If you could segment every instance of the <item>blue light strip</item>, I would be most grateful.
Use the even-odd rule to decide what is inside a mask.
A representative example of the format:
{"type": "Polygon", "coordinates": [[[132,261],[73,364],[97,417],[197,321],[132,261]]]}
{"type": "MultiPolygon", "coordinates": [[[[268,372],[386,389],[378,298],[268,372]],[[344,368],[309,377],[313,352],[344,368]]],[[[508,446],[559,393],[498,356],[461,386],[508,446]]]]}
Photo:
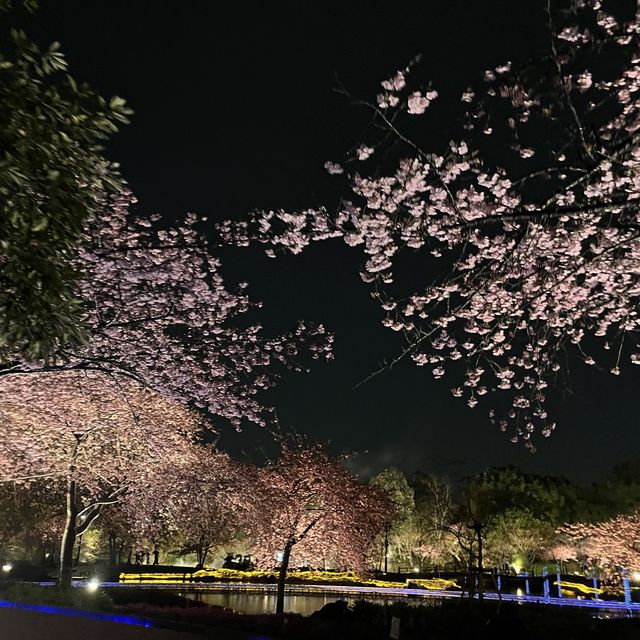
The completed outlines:
{"type": "Polygon", "coordinates": [[[0,608],[8,608],[29,611],[90,619],[144,627],[149,628],[154,626],[153,622],[147,619],[134,616],[112,614],[103,612],[96,612],[66,608],[57,606],[30,604],[10,601],[0,600],[0,608]]]}

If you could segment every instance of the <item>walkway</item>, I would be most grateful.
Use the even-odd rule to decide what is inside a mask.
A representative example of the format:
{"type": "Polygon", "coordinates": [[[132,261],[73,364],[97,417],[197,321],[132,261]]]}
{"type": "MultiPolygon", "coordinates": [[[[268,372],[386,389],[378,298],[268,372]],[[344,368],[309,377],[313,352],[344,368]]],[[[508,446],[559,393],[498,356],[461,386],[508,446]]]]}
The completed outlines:
{"type": "Polygon", "coordinates": [[[152,621],[132,616],[115,615],[36,605],[15,605],[11,603],[0,601],[0,638],[8,640],[190,640],[202,640],[204,633],[211,640],[271,640],[267,637],[251,635],[231,630],[203,629],[203,634],[196,634],[183,631],[176,631],[155,627],[152,621]]]}

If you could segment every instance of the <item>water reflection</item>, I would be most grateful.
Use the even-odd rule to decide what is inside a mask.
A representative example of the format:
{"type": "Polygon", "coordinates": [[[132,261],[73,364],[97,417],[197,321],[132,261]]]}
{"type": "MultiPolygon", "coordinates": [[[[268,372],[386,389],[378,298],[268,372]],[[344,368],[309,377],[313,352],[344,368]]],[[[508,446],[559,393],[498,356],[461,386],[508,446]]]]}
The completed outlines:
{"type": "MultiPolygon", "coordinates": [[[[227,591],[220,592],[183,592],[179,595],[210,605],[225,607],[241,613],[253,614],[274,613],[276,605],[276,594],[242,593],[227,591]]],[[[352,603],[357,599],[346,596],[338,596],[334,594],[293,594],[284,596],[284,611],[308,616],[321,609],[324,605],[341,600],[352,603]]],[[[385,599],[373,598],[367,598],[367,602],[384,603],[385,599]]]]}

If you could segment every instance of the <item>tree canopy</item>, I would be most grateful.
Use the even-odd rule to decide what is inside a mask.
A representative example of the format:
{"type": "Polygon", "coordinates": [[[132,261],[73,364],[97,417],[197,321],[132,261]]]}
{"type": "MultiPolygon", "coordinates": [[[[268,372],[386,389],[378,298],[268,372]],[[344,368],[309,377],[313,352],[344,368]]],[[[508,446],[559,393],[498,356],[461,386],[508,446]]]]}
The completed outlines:
{"type": "MultiPolygon", "coordinates": [[[[87,222],[98,216],[106,194],[121,191],[124,185],[117,164],[106,159],[104,145],[132,113],[122,98],[116,96],[107,101],[84,83],[77,82],[67,71],[67,62],[56,41],[43,51],[19,29],[12,29],[11,45],[0,54],[0,361],[5,351],[18,351],[27,359],[48,357],[62,347],[74,346],[87,340],[87,328],[84,308],[75,289],[78,275],[76,259],[84,240],[87,222]]],[[[4,0],[0,5],[0,15],[11,16],[14,3],[4,0]]],[[[35,10],[36,2],[26,2],[27,9],[35,10]]]]}
{"type": "Polygon", "coordinates": [[[271,256],[277,249],[298,253],[314,241],[338,238],[366,254],[360,274],[385,313],[383,324],[405,337],[405,347],[394,362],[406,355],[441,379],[449,369],[459,380],[450,391],[474,407],[491,394],[490,418],[516,442],[534,450],[534,435],[550,436],[556,425],[546,406],[549,392],[563,384],[563,374],[575,358],[620,374],[626,363],[639,364],[638,328],[640,240],[637,199],[640,195],[640,84],[640,23],[633,3],[602,3],[598,0],[567,2],[542,0],[548,33],[546,49],[534,60],[501,64],[485,71],[482,84],[459,88],[457,103],[461,118],[447,146],[439,149],[425,133],[432,103],[441,99],[438,89],[420,76],[418,59],[382,82],[380,92],[373,100],[350,99],[365,108],[370,126],[342,162],[327,161],[326,169],[341,180],[344,188],[337,208],[315,207],[299,211],[258,211],[242,222],[223,224],[222,233],[236,243],[264,242],[271,256]],[[426,259],[427,267],[408,276],[402,259],[414,254],[426,259]]]}

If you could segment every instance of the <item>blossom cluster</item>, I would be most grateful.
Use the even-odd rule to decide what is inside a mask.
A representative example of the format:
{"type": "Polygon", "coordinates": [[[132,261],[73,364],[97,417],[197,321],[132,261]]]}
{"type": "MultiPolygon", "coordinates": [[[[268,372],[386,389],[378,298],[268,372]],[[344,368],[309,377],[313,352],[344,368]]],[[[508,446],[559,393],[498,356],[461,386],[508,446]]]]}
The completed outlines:
{"type": "Polygon", "coordinates": [[[598,363],[618,376],[625,362],[640,364],[638,303],[640,299],[640,25],[638,15],[608,15],[598,1],[576,2],[574,14],[549,15],[551,48],[536,64],[503,64],[485,72],[482,86],[463,91],[460,104],[465,114],[463,130],[445,149],[430,150],[403,132],[403,118],[425,117],[437,93],[431,89],[412,89],[407,69],[382,82],[383,91],[370,106],[374,126],[355,154],[339,167],[348,190],[336,211],[320,208],[292,212],[279,210],[257,212],[244,222],[221,225],[224,237],[243,246],[254,240],[265,245],[272,256],[277,249],[298,253],[315,241],[337,238],[364,251],[361,279],[375,285],[375,295],[385,313],[384,325],[407,338],[407,351],[417,365],[430,367],[435,378],[464,373],[451,392],[474,408],[485,394],[500,392],[502,400],[494,400],[490,416],[515,441],[533,449],[534,434],[550,435],[556,426],[546,407],[550,388],[562,384],[566,354],[575,355],[589,365],[598,363]],[[442,273],[422,290],[410,289],[398,266],[407,252],[418,252],[430,262],[440,258],[442,273]],[[385,158],[366,171],[367,163],[348,163],[379,156],[385,158]],[[379,153],[391,143],[395,153],[379,153]],[[399,158],[396,149],[404,148],[406,153],[399,158]]]}

